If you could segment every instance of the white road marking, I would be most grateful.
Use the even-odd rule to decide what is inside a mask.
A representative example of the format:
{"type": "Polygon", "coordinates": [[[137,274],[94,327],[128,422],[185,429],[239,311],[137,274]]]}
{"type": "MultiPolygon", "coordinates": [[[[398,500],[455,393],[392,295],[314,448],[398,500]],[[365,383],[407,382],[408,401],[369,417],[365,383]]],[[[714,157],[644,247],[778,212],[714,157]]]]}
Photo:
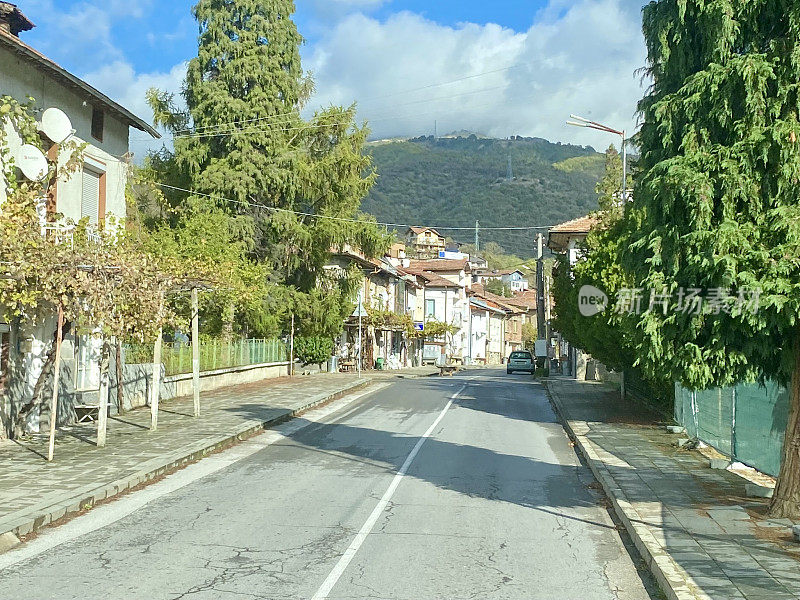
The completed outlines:
{"type": "Polygon", "coordinates": [[[0,571],[37,556],[49,550],[114,523],[141,509],[151,502],[193,483],[202,478],[217,472],[271,445],[284,440],[304,428],[314,424],[345,408],[357,400],[388,387],[391,383],[382,383],[369,389],[346,396],[326,406],[310,410],[304,414],[302,421],[291,420],[220,453],[211,455],[168,476],[159,482],[96,508],[58,527],[46,529],[31,541],[0,555],[0,571]]]}
{"type": "Polygon", "coordinates": [[[442,410],[433,423],[417,442],[407,457],[380,500],[355,537],[321,586],[313,596],[312,600],[326,600],[330,593],[374,527],[377,521],[385,510],[394,493],[426,440],[434,431],[459,395],[466,389],[467,384],[463,384],[461,388],[451,396],[447,404],[442,410]]]}

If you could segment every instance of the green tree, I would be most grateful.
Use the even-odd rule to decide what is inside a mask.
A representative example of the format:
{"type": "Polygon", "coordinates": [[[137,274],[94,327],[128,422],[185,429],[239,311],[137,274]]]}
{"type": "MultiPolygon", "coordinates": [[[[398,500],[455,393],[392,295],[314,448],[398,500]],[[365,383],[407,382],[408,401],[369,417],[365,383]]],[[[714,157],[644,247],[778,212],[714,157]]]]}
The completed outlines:
{"type": "Polygon", "coordinates": [[[626,243],[627,223],[624,216],[624,208],[619,201],[619,193],[621,185],[622,163],[619,153],[612,145],[606,152],[606,169],[604,177],[597,184],[598,203],[601,209],[596,215],[598,222],[589,233],[581,248],[582,252],[576,263],[571,266],[567,257],[561,257],[555,269],[552,288],[555,301],[555,314],[552,325],[573,345],[587,352],[607,366],[616,370],[630,369],[636,361],[629,329],[630,324],[624,317],[615,313],[610,306],[606,311],[590,317],[583,316],[579,311],[579,290],[587,284],[603,290],[612,300],[622,288],[630,287],[631,278],[622,268],[621,255],[626,243]]]}
{"type": "MultiPolygon", "coordinates": [[[[200,29],[198,54],[189,64],[183,95],[187,110],[180,110],[174,97],[154,89],[147,94],[157,122],[174,132],[174,153],[162,152],[150,161],[163,172],[162,181],[184,181],[198,196],[189,199],[169,192],[167,205],[174,206],[210,198],[228,217],[228,227],[246,246],[248,253],[260,264],[267,265],[270,283],[284,288],[275,291],[284,301],[278,316],[285,331],[288,312],[320,313],[320,300],[328,309],[333,298],[342,300],[335,314],[342,313],[351,282],[346,276],[337,293],[322,297],[318,290],[325,273],[323,268],[331,248],[350,243],[370,257],[384,250],[389,238],[358,207],[375,180],[370,159],[362,151],[369,130],[354,123],[355,108],[330,107],[316,112],[307,122],[299,114],[314,88],[310,77],[302,71],[299,50],[302,39],[292,19],[293,0],[200,0],[192,10],[200,29]]],[[[276,320],[268,298],[263,297],[243,311],[232,307],[224,311],[228,331],[233,328],[232,320],[247,317],[252,323],[263,324],[276,320]]]]}
{"type": "Polygon", "coordinates": [[[513,296],[513,293],[509,285],[505,283],[500,279],[490,279],[485,286],[486,291],[493,293],[497,295],[509,298],[513,296]]]}
{"type": "Polygon", "coordinates": [[[641,151],[633,210],[640,220],[631,232],[633,244],[627,260],[641,287],[679,297],[680,289],[698,288],[735,297],[760,289],[759,309],[738,302],[706,303],[701,313],[648,310],[637,325],[637,354],[651,373],[662,370],[692,389],[771,377],[791,385],[791,404],[782,467],[771,510],[775,516],[800,517],[800,243],[800,161],[797,82],[800,77],[800,4],[786,0],[659,0],[644,8],[644,29],[652,87],[639,106],[644,121],[638,139],[641,151]]]}

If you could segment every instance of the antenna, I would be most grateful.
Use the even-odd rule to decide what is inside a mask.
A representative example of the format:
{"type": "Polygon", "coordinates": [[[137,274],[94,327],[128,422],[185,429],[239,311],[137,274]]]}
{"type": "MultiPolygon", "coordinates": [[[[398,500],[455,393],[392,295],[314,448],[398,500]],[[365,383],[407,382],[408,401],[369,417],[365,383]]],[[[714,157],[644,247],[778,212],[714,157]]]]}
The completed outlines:
{"type": "Polygon", "coordinates": [[[39,128],[50,140],[56,144],[60,144],[67,140],[72,135],[74,131],[70,120],[64,112],[57,108],[52,107],[44,111],[39,128]]]}
{"type": "Polygon", "coordinates": [[[25,144],[19,148],[17,155],[17,166],[25,177],[32,181],[39,181],[47,175],[48,171],[48,165],[47,160],[43,153],[33,145],[25,144]]]}

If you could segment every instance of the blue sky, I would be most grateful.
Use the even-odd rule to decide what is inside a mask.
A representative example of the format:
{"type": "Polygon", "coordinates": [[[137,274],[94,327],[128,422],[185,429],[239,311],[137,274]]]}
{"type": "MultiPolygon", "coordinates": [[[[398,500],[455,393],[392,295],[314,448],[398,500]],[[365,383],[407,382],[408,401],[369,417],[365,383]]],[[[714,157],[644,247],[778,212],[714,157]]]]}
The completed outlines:
{"type": "MultiPolygon", "coordinates": [[[[440,131],[467,129],[498,136],[518,134],[603,146],[611,141],[599,134],[567,128],[563,123],[569,112],[580,112],[628,129],[635,128],[635,106],[643,91],[634,71],[645,63],[640,20],[641,0],[298,0],[295,21],[307,41],[302,50],[305,68],[313,72],[317,93],[307,110],[326,105],[358,102],[360,119],[370,122],[374,137],[432,134],[435,121],[440,131]]],[[[178,92],[187,61],[195,54],[197,27],[190,14],[192,0],[16,0],[37,28],[23,35],[23,39],[148,120],[150,116],[143,94],[151,86],[178,92]]]]}

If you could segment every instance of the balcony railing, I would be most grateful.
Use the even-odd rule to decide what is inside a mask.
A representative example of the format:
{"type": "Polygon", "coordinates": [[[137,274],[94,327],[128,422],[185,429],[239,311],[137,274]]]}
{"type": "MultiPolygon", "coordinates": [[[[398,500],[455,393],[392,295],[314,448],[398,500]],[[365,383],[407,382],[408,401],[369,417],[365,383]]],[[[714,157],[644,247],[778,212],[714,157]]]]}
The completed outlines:
{"type": "MultiPolygon", "coordinates": [[[[66,244],[70,246],[74,245],[74,233],[76,228],[74,225],[56,224],[45,225],[42,229],[44,237],[57,245],[66,244]]],[[[102,236],[95,231],[87,230],[86,235],[89,242],[96,244],[102,244],[102,236]]]]}

